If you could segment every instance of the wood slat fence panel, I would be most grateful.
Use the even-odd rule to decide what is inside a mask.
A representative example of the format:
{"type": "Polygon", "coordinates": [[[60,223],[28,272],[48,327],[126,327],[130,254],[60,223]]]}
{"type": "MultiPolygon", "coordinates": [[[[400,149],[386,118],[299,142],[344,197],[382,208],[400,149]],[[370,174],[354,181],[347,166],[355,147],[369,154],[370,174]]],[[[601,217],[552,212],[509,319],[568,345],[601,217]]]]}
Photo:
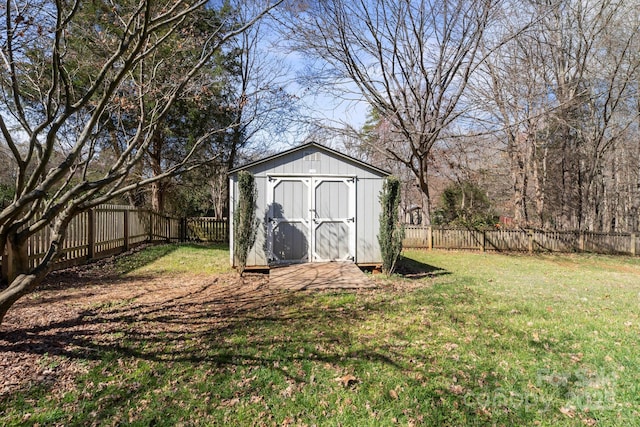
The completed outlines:
{"type": "MultiPolygon", "coordinates": [[[[77,215],[70,221],[62,247],[62,253],[54,268],[61,268],[84,263],[89,260],[103,257],[123,252],[134,246],[147,242],[173,242],[186,240],[186,219],[173,218],[158,213],[129,206],[111,205],[105,204],[77,215]]],[[[49,247],[51,239],[50,227],[45,227],[29,239],[27,250],[30,267],[34,267],[41,261],[49,247]]],[[[224,224],[215,224],[215,236],[226,236],[226,221],[217,221],[224,224]]],[[[6,257],[2,256],[0,262],[6,257]]],[[[6,274],[5,268],[2,274],[6,274]]]]}
{"type": "Polygon", "coordinates": [[[584,250],[590,252],[613,254],[622,254],[630,252],[631,234],[627,233],[584,233],[584,250]]]}
{"type": "Polygon", "coordinates": [[[228,229],[228,219],[218,219],[210,217],[195,217],[186,219],[186,236],[187,240],[203,241],[210,242],[229,242],[228,229]]]}
{"type": "Polygon", "coordinates": [[[130,244],[134,246],[138,244],[146,242],[149,238],[150,213],[147,211],[135,210],[129,212],[129,220],[128,224],[129,228],[129,238],[130,244]]]}
{"type": "Polygon", "coordinates": [[[94,209],[94,217],[96,224],[95,228],[96,232],[95,234],[94,251],[95,256],[105,253],[112,253],[125,246],[124,225],[124,221],[125,209],[119,210],[111,206],[109,207],[94,209]]]}
{"type": "Polygon", "coordinates": [[[529,240],[527,235],[520,232],[512,230],[487,230],[485,233],[485,250],[508,251],[510,250],[515,251],[528,251],[528,244],[529,240]]]}
{"type": "Polygon", "coordinates": [[[571,231],[536,231],[532,231],[533,250],[536,251],[561,252],[576,252],[581,250],[580,243],[580,233],[571,231]]]}
{"type": "Polygon", "coordinates": [[[477,249],[482,247],[483,233],[476,230],[446,228],[435,228],[432,230],[433,240],[433,248],[454,249],[477,249]]]}
{"type": "Polygon", "coordinates": [[[464,228],[436,227],[405,226],[405,238],[402,245],[407,248],[423,248],[492,251],[537,252],[589,252],[607,254],[624,254],[633,255],[640,254],[640,241],[635,233],[602,233],[571,231],[551,231],[522,229],[518,230],[499,230],[495,229],[481,230],[464,228]]]}

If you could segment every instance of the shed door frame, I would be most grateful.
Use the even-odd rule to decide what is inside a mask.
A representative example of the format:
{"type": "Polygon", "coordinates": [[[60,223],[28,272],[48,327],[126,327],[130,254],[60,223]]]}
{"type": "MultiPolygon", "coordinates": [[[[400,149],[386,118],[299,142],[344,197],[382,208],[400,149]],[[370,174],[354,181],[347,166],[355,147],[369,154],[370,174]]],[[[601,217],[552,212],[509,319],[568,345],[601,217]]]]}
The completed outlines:
{"type": "Polygon", "coordinates": [[[267,256],[270,264],[305,262],[346,261],[356,261],[356,230],[357,226],[356,213],[356,176],[350,175],[275,175],[268,174],[267,187],[268,220],[266,225],[267,233],[267,247],[269,252],[267,256]],[[307,198],[308,214],[307,218],[274,218],[273,210],[276,187],[283,181],[293,181],[302,182],[307,188],[307,198]],[[294,260],[287,260],[279,259],[274,253],[274,232],[281,223],[292,222],[307,225],[308,251],[306,257],[294,260]],[[323,182],[341,182],[345,184],[348,190],[348,215],[344,217],[318,217],[316,213],[316,190],[323,182]],[[344,223],[348,231],[348,253],[341,257],[330,259],[324,258],[319,255],[317,249],[317,230],[324,224],[337,223],[344,223]]]}
{"type": "Polygon", "coordinates": [[[307,207],[311,206],[311,195],[312,183],[310,177],[300,176],[277,176],[267,175],[267,197],[268,215],[266,227],[267,231],[267,259],[269,264],[287,264],[294,263],[309,262],[310,258],[310,237],[307,238],[307,252],[303,257],[296,259],[282,259],[277,256],[274,251],[274,237],[276,230],[284,224],[302,224],[308,237],[310,233],[310,216],[309,209],[305,212],[304,217],[275,217],[274,207],[276,187],[283,182],[299,182],[307,187],[307,207]]]}

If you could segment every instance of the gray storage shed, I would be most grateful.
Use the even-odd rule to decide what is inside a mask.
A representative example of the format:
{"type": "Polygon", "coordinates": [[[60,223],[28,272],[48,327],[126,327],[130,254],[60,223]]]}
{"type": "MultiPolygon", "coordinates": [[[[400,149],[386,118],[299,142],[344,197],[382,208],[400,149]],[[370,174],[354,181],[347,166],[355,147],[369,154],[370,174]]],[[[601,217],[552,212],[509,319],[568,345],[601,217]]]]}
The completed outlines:
{"type": "Polygon", "coordinates": [[[230,236],[231,262],[233,266],[233,211],[238,194],[237,173],[245,169],[254,175],[257,187],[257,213],[260,224],[255,244],[248,256],[247,267],[262,268],[282,264],[349,260],[361,265],[380,265],[381,261],[378,239],[380,205],[379,198],[384,178],[390,174],[383,170],[319,144],[311,142],[235,169],[230,171],[230,236]]]}

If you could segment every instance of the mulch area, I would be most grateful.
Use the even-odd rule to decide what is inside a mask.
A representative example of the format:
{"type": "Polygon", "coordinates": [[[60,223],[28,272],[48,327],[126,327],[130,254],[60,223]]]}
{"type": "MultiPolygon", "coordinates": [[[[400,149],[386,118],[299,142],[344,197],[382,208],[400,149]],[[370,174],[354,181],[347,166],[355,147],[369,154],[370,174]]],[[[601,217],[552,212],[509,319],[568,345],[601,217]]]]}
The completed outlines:
{"type": "Polygon", "coordinates": [[[210,330],[222,327],[234,317],[284,297],[283,292],[268,287],[268,276],[260,274],[249,274],[242,278],[233,273],[211,276],[194,275],[119,277],[112,271],[113,259],[52,273],[37,291],[19,300],[7,314],[0,328],[0,402],[17,390],[44,383],[55,393],[63,393],[74,387],[75,378],[87,371],[103,352],[118,344],[124,333],[134,333],[150,340],[160,332],[165,337],[177,336],[200,330],[210,330]]]}

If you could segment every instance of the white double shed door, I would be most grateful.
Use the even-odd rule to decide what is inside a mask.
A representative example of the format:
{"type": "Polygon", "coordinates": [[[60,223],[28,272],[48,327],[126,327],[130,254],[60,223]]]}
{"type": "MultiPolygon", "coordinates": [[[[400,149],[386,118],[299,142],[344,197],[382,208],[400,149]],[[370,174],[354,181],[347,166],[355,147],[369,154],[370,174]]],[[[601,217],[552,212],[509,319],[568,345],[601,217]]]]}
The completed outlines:
{"type": "Polygon", "coordinates": [[[356,240],[356,178],[352,176],[303,176],[269,175],[267,186],[267,250],[270,264],[351,260],[355,262],[356,240]]]}

